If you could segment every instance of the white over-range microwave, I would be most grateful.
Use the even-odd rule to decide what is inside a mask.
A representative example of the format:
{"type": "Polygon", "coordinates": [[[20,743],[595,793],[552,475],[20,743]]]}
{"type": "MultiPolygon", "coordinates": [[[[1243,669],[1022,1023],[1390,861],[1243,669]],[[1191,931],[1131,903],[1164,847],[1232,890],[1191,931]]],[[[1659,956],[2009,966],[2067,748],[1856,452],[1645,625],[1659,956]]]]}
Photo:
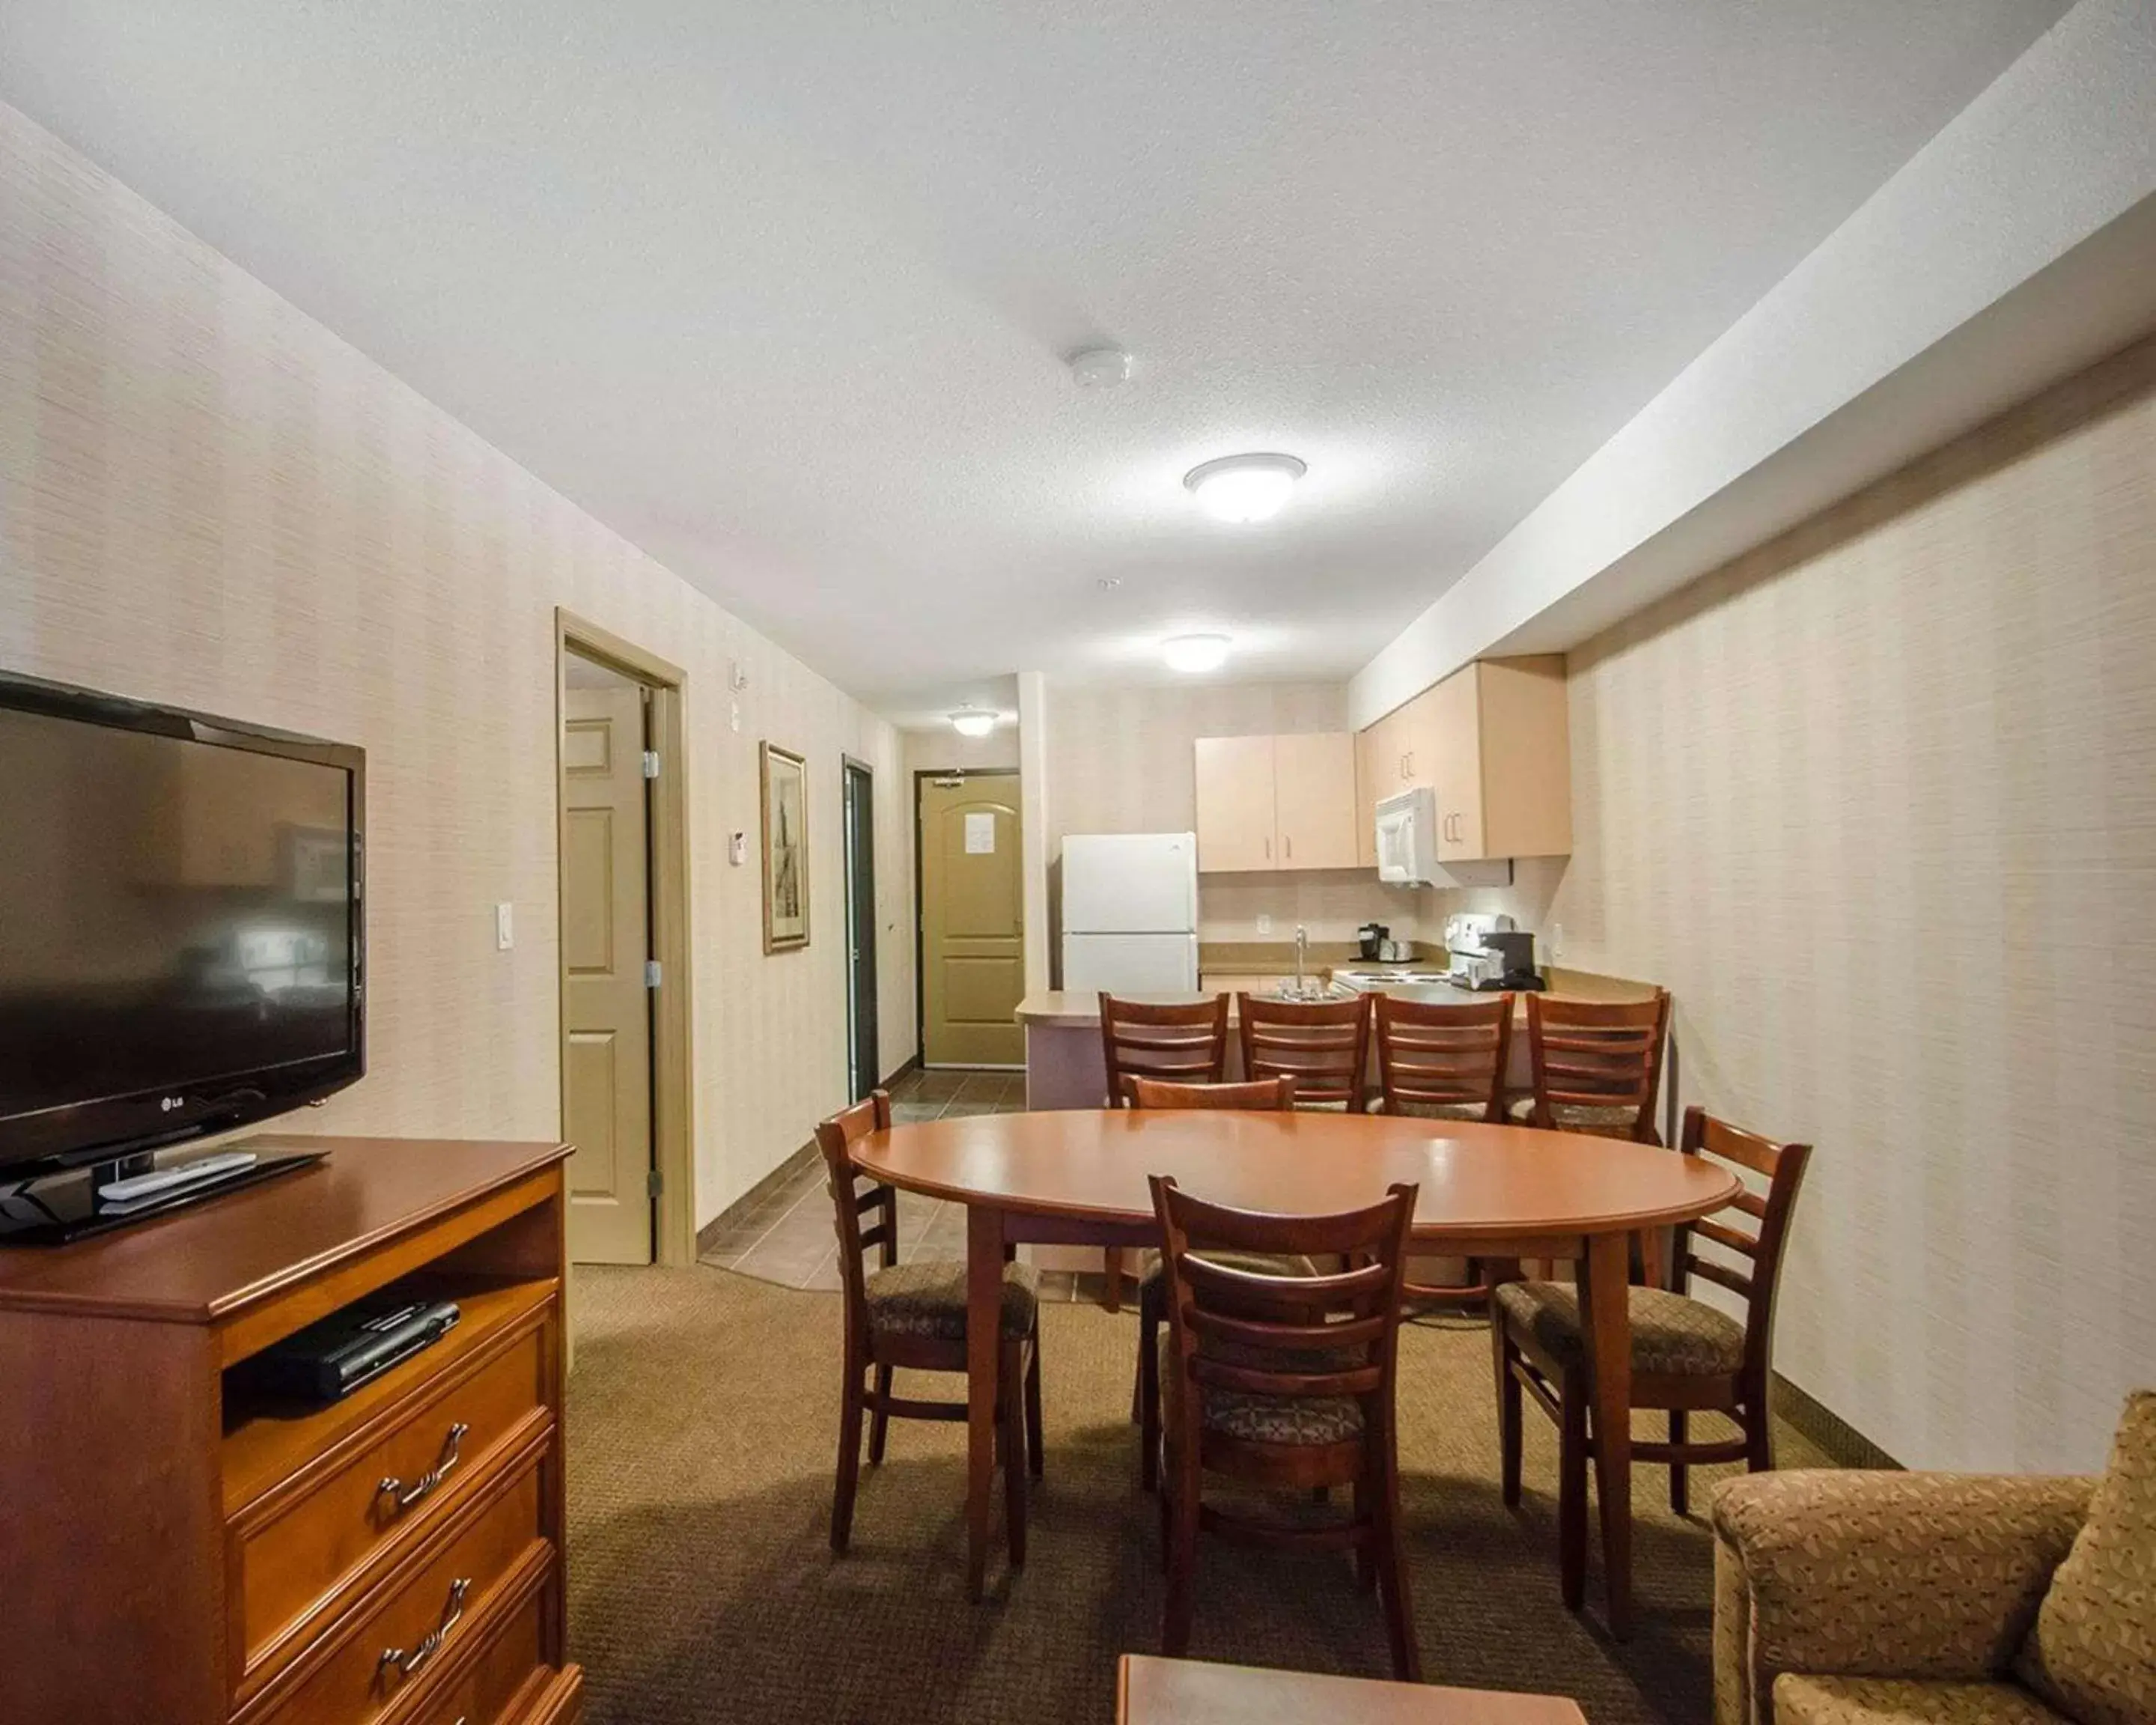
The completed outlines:
{"type": "Polygon", "coordinates": [[[1431,884],[1440,880],[1437,851],[1439,827],[1434,789],[1423,785],[1385,798],[1377,803],[1375,815],[1375,845],[1378,879],[1387,884],[1410,885],[1431,884]]]}

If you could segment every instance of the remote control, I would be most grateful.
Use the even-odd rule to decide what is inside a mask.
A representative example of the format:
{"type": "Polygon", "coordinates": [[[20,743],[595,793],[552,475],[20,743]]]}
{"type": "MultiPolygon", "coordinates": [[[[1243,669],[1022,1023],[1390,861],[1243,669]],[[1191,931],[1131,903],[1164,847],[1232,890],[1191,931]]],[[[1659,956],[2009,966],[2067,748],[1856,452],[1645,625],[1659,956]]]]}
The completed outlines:
{"type": "Polygon", "coordinates": [[[162,1169],[101,1184],[96,1189],[100,1198],[117,1203],[131,1201],[252,1165],[259,1158],[255,1152],[234,1150],[213,1155],[181,1166],[162,1169]]]}

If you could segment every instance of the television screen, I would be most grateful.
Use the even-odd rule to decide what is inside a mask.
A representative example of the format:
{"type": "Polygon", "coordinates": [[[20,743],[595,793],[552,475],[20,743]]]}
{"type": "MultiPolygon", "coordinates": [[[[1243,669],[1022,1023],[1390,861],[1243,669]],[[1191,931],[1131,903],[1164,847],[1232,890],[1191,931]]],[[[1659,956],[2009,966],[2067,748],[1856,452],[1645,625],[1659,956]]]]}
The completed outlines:
{"type": "Polygon", "coordinates": [[[18,684],[0,688],[0,1165],[255,1117],[351,1081],[359,1065],[359,752],[93,697],[44,696],[18,684]]]}

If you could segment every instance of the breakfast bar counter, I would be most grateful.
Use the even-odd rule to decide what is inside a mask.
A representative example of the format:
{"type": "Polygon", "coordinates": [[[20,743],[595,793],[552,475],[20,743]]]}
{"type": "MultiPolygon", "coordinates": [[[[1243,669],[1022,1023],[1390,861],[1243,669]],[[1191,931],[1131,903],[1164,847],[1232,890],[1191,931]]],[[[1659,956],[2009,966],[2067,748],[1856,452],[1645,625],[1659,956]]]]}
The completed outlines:
{"type": "MultiPolygon", "coordinates": [[[[1098,999],[1094,992],[1050,990],[1026,994],[1015,1010],[1026,1040],[1027,1106],[1029,1110],[1100,1107],[1105,1099],[1105,1069],[1100,1036],[1098,999]]],[[[1655,984],[1552,967],[1544,973],[1552,983],[1545,998],[1600,1002],[1630,1002],[1650,998],[1655,984]]],[[[1413,999],[1475,1000],[1479,996],[1441,984],[1404,986],[1399,992],[1413,999]]],[[[1214,991],[1136,994],[1131,999],[1158,1004],[1189,1004],[1211,999],[1214,991]]],[[[1515,1040],[1513,1083],[1525,1085],[1526,1044],[1523,1034],[1515,1040]]],[[[1516,997],[1516,1024],[1525,1032],[1525,997],[1516,997]]],[[[1230,1074],[1236,1065],[1235,1045],[1230,1038],[1230,1074]]],[[[1337,965],[1312,975],[1327,977],[1337,965]]],[[[1231,998],[1229,1022],[1236,1022],[1231,998]]]]}

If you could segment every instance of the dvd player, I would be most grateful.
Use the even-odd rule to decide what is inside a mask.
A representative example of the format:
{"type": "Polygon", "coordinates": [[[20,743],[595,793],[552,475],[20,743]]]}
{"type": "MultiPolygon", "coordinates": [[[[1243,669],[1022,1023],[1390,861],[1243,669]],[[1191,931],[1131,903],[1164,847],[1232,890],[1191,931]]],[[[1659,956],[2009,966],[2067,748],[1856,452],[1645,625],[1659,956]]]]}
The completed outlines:
{"type": "Polygon", "coordinates": [[[264,1350],[242,1368],[253,1384],[278,1399],[317,1403],[336,1400],[438,1340],[458,1322],[460,1313],[454,1302],[389,1292],[357,1301],[264,1350]]]}

